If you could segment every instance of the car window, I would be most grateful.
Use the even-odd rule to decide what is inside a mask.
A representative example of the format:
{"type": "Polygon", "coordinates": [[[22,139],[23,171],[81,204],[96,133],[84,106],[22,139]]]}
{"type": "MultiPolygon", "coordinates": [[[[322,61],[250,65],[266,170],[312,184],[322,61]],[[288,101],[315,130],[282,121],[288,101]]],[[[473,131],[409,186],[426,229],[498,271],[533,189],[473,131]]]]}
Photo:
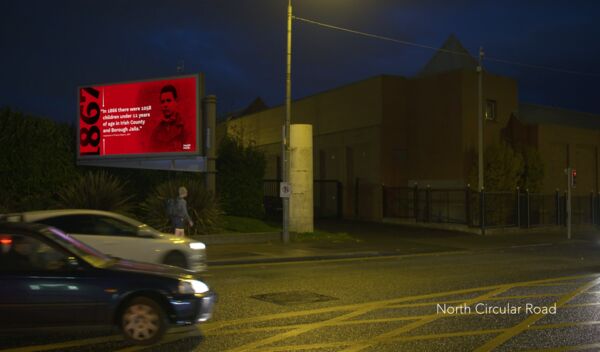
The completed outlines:
{"type": "Polygon", "coordinates": [[[67,233],[75,234],[88,235],[117,236],[137,236],[138,232],[137,227],[117,219],[110,217],[98,215],[87,215],[68,215],[49,218],[37,221],[37,222],[57,228],[67,233]]]}
{"type": "Polygon", "coordinates": [[[0,236],[0,271],[57,271],[65,268],[67,261],[67,254],[55,248],[48,245],[39,239],[28,236],[13,234],[4,234],[0,236]]]}
{"type": "Polygon", "coordinates": [[[69,235],[55,228],[49,227],[41,232],[44,234],[54,242],[74,253],[82,259],[93,266],[102,268],[110,266],[115,263],[115,259],[102,253],[69,235]]]}
{"type": "Polygon", "coordinates": [[[92,229],[91,218],[86,215],[67,215],[63,216],[59,216],[43,219],[35,222],[40,223],[47,225],[60,229],[66,233],[79,234],[89,234],[92,229]]]}
{"type": "Polygon", "coordinates": [[[91,225],[92,227],[89,233],[93,234],[104,235],[127,236],[137,236],[138,232],[137,227],[114,218],[102,216],[96,216],[91,219],[91,225]]]}

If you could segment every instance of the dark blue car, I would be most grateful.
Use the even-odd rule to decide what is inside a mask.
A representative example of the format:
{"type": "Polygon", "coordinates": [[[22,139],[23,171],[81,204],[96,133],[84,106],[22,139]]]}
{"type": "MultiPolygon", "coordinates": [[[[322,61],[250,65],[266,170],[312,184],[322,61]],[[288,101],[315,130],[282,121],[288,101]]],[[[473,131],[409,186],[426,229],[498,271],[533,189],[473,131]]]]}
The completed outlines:
{"type": "Polygon", "coordinates": [[[86,325],[109,325],[118,326],[128,340],[140,344],[151,344],[159,341],[170,325],[186,325],[207,321],[211,316],[216,296],[194,273],[176,267],[127,261],[107,256],[55,228],[36,224],[0,223],[0,328],[5,329],[86,325]]]}

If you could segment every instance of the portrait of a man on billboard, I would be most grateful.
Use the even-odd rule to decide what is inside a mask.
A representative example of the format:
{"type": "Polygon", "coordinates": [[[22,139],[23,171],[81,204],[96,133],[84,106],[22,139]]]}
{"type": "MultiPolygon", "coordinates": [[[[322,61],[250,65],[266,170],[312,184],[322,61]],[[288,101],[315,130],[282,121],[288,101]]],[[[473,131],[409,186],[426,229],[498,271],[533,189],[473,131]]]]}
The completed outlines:
{"type": "Polygon", "coordinates": [[[192,145],[194,134],[188,130],[194,126],[186,126],[185,122],[179,110],[178,103],[178,92],[174,85],[169,84],[162,87],[160,91],[160,108],[162,115],[159,123],[154,127],[149,145],[151,151],[173,152],[178,151],[189,151],[192,145]]]}

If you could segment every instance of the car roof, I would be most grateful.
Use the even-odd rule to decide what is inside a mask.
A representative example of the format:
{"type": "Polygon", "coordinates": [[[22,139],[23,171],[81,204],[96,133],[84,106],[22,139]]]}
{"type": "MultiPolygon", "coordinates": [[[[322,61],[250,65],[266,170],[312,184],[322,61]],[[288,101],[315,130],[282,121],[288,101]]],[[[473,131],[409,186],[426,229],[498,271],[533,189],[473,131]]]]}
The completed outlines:
{"type": "Polygon", "coordinates": [[[2,218],[6,219],[10,221],[11,217],[21,221],[34,221],[51,217],[71,215],[102,215],[106,216],[123,218],[123,215],[116,213],[107,211],[88,209],[56,209],[52,210],[41,210],[12,213],[2,215],[2,218]]]}
{"type": "Polygon", "coordinates": [[[46,225],[34,223],[24,223],[6,222],[0,221],[0,233],[5,232],[16,232],[20,233],[31,232],[38,232],[41,230],[49,227],[46,225]]]}

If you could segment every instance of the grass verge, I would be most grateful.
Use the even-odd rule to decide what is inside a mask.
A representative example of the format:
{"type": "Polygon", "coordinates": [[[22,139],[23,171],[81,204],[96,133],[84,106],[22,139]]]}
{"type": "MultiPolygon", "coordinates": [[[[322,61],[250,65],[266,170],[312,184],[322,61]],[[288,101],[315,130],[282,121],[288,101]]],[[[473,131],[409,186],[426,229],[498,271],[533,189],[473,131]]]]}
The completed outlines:
{"type": "MultiPolygon", "coordinates": [[[[272,232],[281,232],[282,228],[279,224],[266,222],[262,220],[250,218],[234,216],[222,216],[220,229],[222,233],[249,233],[272,232]]],[[[318,230],[313,232],[303,233],[295,233],[290,235],[293,242],[316,242],[321,241],[334,243],[353,242],[359,242],[361,241],[344,232],[330,232],[318,230]]]]}
{"type": "Polygon", "coordinates": [[[281,227],[279,227],[273,224],[270,224],[262,220],[250,218],[234,216],[222,216],[220,220],[221,220],[221,232],[255,233],[266,232],[274,232],[281,231],[281,227]]]}
{"type": "Polygon", "coordinates": [[[293,239],[294,242],[309,242],[324,241],[333,243],[354,242],[360,242],[360,240],[353,237],[347,233],[343,232],[339,232],[337,233],[317,230],[313,232],[303,233],[298,233],[294,234],[293,239]]]}

